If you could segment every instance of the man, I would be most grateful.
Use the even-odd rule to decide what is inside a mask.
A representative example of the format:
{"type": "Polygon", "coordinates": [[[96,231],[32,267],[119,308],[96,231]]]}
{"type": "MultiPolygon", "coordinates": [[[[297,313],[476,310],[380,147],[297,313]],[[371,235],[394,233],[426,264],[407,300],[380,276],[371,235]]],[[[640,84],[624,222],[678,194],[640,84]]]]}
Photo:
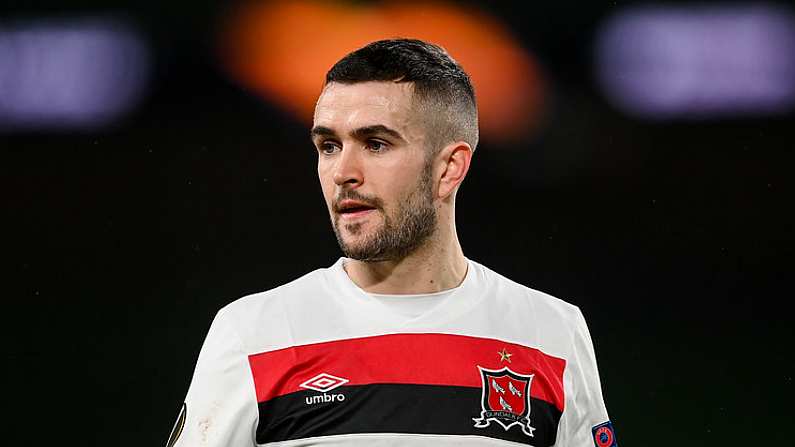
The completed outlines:
{"type": "Polygon", "coordinates": [[[617,444],[603,402],[592,344],[583,318],[577,307],[513,282],[465,257],[457,238],[454,217],[455,195],[468,171],[478,138],[475,98],[468,76],[442,48],[418,40],[399,39],[374,42],[346,56],[329,71],[316,108],[311,136],[318,153],[318,174],[336,237],[345,256],[329,268],[317,270],[281,287],[240,299],[222,309],[215,318],[201,352],[187,397],[168,446],[338,445],[369,446],[403,445],[474,446],[525,444],[535,446],[611,446],[617,444]]]}

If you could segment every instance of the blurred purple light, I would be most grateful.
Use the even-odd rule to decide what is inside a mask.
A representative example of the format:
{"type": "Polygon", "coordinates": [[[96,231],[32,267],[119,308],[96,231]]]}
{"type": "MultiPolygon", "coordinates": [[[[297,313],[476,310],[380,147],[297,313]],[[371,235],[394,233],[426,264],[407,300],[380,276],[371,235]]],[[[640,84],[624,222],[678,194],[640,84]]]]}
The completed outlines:
{"type": "Polygon", "coordinates": [[[19,23],[8,26],[0,25],[0,129],[8,130],[73,129],[92,129],[113,123],[138,103],[143,95],[149,75],[149,53],[143,42],[129,26],[114,20],[84,19],[75,21],[41,21],[34,23],[19,23]]]}
{"type": "Polygon", "coordinates": [[[640,7],[621,12],[607,21],[596,38],[596,65],[597,77],[607,98],[616,106],[629,114],[650,118],[702,118],[780,113],[788,111],[795,103],[795,20],[788,10],[768,5],[731,5],[722,6],[674,7],[640,7]]]}

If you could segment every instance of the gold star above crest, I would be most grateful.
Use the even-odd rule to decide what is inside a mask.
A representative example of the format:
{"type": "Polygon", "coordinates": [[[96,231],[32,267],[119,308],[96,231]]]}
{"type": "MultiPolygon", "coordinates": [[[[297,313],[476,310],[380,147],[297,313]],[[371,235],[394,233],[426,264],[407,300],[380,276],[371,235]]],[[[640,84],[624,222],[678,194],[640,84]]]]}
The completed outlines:
{"type": "Polygon", "coordinates": [[[509,353],[504,347],[501,352],[500,350],[498,353],[499,354],[501,358],[501,362],[508,361],[506,362],[511,363],[511,356],[514,354],[509,353]]]}

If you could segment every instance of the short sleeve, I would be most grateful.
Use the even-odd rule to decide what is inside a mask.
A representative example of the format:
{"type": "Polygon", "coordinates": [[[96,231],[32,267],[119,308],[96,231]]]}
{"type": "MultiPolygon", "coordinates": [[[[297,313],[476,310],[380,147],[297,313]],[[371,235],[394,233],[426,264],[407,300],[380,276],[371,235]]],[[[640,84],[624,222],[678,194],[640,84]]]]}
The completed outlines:
{"type": "Polygon", "coordinates": [[[573,325],[572,342],[572,352],[564,374],[564,384],[566,391],[566,397],[564,410],[559,427],[556,447],[585,447],[594,445],[592,428],[609,420],[603,399],[599,374],[592,342],[585,320],[581,312],[577,309],[573,325]]]}
{"type": "Polygon", "coordinates": [[[247,447],[255,445],[254,436],[258,416],[254,386],[247,358],[233,321],[223,308],[215,317],[201,350],[180,417],[167,445],[175,447],[247,447]]]}

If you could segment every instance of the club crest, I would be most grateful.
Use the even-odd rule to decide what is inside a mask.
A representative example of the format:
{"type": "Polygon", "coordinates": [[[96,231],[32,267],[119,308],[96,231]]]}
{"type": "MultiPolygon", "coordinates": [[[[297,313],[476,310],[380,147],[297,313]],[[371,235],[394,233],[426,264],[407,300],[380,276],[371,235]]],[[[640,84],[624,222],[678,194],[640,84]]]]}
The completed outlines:
{"type": "Polygon", "coordinates": [[[482,397],[481,401],[482,409],[480,418],[473,418],[476,428],[484,428],[489,426],[492,421],[497,422],[506,430],[515,425],[519,425],[525,434],[532,437],[535,428],[530,426],[530,389],[534,375],[524,375],[516,373],[507,367],[497,370],[490,370],[478,366],[482,381],[482,397]]]}

